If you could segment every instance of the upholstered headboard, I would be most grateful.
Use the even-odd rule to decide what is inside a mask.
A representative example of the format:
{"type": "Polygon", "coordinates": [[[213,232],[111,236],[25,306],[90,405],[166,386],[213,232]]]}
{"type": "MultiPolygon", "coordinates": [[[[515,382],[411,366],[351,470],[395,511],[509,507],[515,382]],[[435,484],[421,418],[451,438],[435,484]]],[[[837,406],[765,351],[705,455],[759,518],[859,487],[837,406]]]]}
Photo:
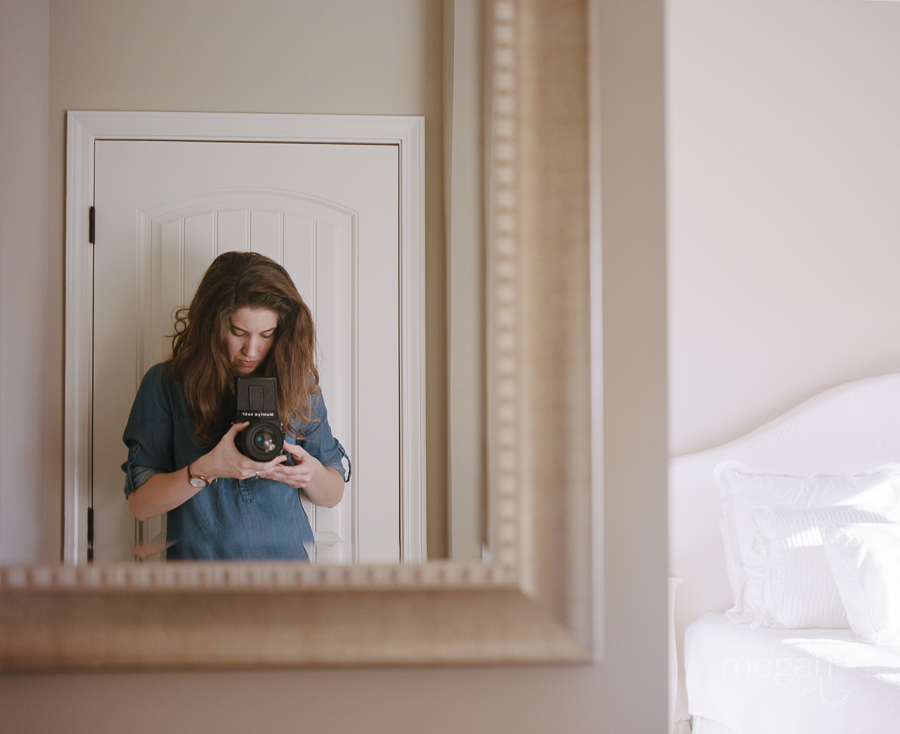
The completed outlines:
{"type": "Polygon", "coordinates": [[[680,681],[676,717],[686,709],[681,661],[684,628],[693,620],[709,611],[724,611],[732,606],[732,596],[726,569],[720,524],[722,514],[719,490],[712,471],[719,462],[730,459],[740,460],[752,471],[770,471],[804,475],[818,473],[849,474],[900,461],[900,373],[846,383],[811,398],[785,414],[739,439],[708,450],[675,458],[670,461],[669,494],[669,555],[670,575],[681,578],[675,597],[675,629],[680,669],[680,681]]]}

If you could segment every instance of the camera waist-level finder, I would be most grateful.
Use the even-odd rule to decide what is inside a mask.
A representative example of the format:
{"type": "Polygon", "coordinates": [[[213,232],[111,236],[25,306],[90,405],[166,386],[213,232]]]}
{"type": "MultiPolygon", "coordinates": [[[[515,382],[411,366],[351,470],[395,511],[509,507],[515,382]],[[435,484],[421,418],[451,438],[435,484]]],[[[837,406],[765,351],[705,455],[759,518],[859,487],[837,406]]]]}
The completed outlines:
{"type": "Polygon", "coordinates": [[[275,377],[244,377],[236,379],[236,410],[235,423],[250,422],[247,427],[237,435],[236,444],[239,451],[246,456],[258,462],[267,462],[279,455],[283,449],[284,435],[282,425],[277,412],[277,385],[275,377]]]}

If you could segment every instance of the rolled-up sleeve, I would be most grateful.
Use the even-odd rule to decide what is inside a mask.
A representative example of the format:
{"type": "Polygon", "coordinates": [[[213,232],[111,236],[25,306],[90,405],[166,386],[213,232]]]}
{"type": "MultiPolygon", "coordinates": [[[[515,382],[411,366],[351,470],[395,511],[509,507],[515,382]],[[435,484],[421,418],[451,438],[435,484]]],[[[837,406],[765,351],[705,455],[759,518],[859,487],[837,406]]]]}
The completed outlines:
{"type": "Polygon", "coordinates": [[[296,429],[297,437],[288,436],[288,442],[298,444],[317,459],[324,465],[336,469],[343,477],[345,482],[349,481],[352,471],[350,459],[346,451],[339,441],[335,438],[327,419],[327,412],[322,394],[319,393],[313,397],[312,411],[314,420],[299,425],[296,429]]]}
{"type": "Polygon", "coordinates": [[[128,449],[128,456],[122,467],[126,477],[124,491],[127,497],[154,474],[175,471],[173,426],[175,422],[171,401],[163,383],[165,365],[156,365],[146,373],[137,392],[122,439],[128,449]]]}

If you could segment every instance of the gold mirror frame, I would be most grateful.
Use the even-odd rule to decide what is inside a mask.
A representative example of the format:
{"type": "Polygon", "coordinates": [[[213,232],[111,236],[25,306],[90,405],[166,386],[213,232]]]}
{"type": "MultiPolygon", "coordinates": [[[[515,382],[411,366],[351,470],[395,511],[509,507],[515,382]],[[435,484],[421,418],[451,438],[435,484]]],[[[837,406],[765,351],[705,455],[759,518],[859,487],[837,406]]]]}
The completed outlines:
{"type": "Polygon", "coordinates": [[[587,3],[573,0],[493,0],[490,19],[491,103],[489,317],[489,385],[491,561],[389,566],[313,566],[288,563],[202,563],[65,566],[55,564],[0,567],[0,665],[6,670],[225,668],[379,664],[589,661],[598,647],[592,607],[594,564],[603,563],[592,550],[592,469],[591,465],[589,187],[587,3]]]}

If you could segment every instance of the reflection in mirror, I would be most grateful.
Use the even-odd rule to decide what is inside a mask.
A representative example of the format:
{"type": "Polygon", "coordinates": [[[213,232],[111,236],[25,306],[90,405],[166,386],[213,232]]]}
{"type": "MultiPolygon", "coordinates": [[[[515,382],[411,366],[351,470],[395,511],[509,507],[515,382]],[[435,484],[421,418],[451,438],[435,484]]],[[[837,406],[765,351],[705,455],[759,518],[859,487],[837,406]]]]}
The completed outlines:
{"type": "MultiPolygon", "coordinates": [[[[164,517],[136,524],[124,501],[122,430],[135,389],[145,371],[168,355],[172,312],[187,303],[202,271],[216,253],[237,248],[265,252],[286,266],[314,311],[319,333],[319,366],[331,424],[354,458],[354,472],[343,502],[334,510],[306,504],[317,539],[314,560],[319,563],[386,563],[422,561],[429,557],[479,558],[483,555],[483,436],[471,426],[483,425],[483,294],[480,133],[481,127],[480,4],[462,4],[446,19],[453,42],[445,53],[445,170],[449,300],[447,323],[449,385],[427,384],[424,372],[426,271],[423,264],[422,131],[387,144],[380,133],[353,133],[363,141],[349,146],[349,118],[334,119],[345,134],[331,136],[339,145],[316,143],[292,145],[201,141],[205,132],[195,125],[190,142],[133,120],[114,132],[110,120],[85,133],[82,160],[91,162],[73,177],[93,191],[96,219],[93,289],[79,293],[94,316],[92,339],[71,345],[92,368],[93,412],[89,424],[90,437],[83,475],[67,481],[64,556],[68,562],[130,560],[135,542],[145,548],[165,536],[164,517]],[[436,389],[454,395],[448,406],[449,431],[423,415],[428,394],[436,389]],[[426,434],[449,457],[449,480],[426,468],[426,434]],[[393,152],[394,163],[382,162],[383,173],[374,172],[365,149],[393,152]],[[435,493],[448,495],[441,504],[453,508],[453,516],[425,512],[435,493]],[[447,536],[437,554],[428,535],[447,536]],[[125,140],[139,130],[143,140],[125,140]]],[[[243,130],[236,138],[253,140],[253,131],[243,130]]],[[[210,139],[222,140],[214,121],[210,139]]],[[[389,118],[372,118],[375,130],[389,118]]],[[[77,358],[66,362],[77,370],[77,358]]]]}

